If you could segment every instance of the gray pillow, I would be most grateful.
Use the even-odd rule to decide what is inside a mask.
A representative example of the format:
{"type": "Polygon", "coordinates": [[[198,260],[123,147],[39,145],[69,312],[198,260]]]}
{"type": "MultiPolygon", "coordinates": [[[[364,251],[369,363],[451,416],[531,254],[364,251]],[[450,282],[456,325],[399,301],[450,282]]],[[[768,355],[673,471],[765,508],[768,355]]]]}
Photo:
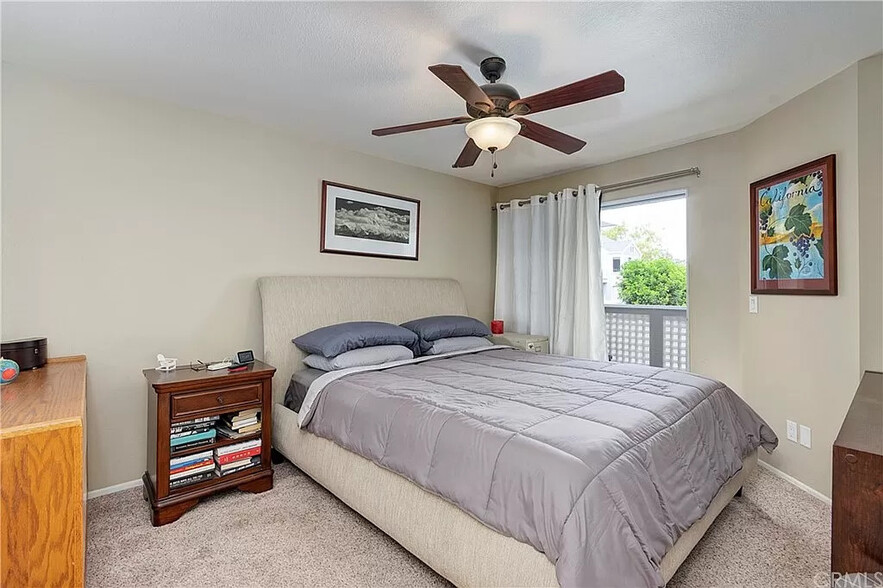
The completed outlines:
{"type": "Polygon", "coordinates": [[[332,371],[355,367],[378,365],[394,361],[411,359],[415,356],[409,348],[399,345],[382,345],[351,350],[331,358],[327,358],[317,354],[308,355],[303,361],[308,366],[325,371],[332,371]]]}
{"type": "Polygon", "coordinates": [[[293,343],[300,349],[309,354],[317,354],[327,358],[332,358],[351,350],[382,345],[402,345],[417,352],[418,346],[418,336],[410,330],[389,323],[370,321],[359,321],[338,324],[320,328],[293,339],[293,343]]]}
{"type": "Polygon", "coordinates": [[[473,336],[478,337],[485,337],[491,334],[488,326],[476,319],[466,316],[432,316],[406,322],[400,325],[419,335],[420,353],[426,353],[432,346],[432,342],[444,338],[473,336]]]}
{"type": "Polygon", "coordinates": [[[488,339],[481,337],[475,337],[469,336],[467,337],[457,337],[438,339],[432,343],[432,347],[424,354],[429,355],[436,355],[451,352],[472,349],[479,349],[494,345],[488,339]]]}

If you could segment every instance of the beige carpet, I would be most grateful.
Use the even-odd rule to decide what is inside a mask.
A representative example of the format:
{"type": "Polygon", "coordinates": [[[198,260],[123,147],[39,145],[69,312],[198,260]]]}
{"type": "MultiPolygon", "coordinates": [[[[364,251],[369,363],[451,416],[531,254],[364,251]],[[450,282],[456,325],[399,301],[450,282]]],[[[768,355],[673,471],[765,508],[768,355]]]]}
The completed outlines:
{"type": "MultiPolygon", "coordinates": [[[[420,586],[447,585],[446,581],[287,462],[276,468],[275,489],[259,496],[233,491],[206,500],[175,523],[155,529],[149,523],[149,509],[137,488],[88,501],[87,585],[91,586],[214,586],[233,587],[256,586],[420,586]]],[[[668,586],[680,587],[737,586],[818,586],[813,577],[829,568],[830,507],[759,468],[745,487],[744,495],[729,505],[668,586]]]]}

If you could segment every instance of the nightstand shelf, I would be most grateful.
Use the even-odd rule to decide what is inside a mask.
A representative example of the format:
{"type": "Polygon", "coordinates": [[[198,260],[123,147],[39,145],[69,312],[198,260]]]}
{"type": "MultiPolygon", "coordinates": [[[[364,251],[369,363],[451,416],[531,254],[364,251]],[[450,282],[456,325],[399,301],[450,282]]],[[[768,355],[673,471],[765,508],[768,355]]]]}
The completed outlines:
{"type": "Polygon", "coordinates": [[[250,435],[234,439],[221,438],[212,443],[197,447],[194,447],[179,451],[172,450],[170,453],[170,458],[180,457],[199,453],[208,450],[222,447],[238,443],[257,439],[261,438],[261,433],[259,432],[250,435]]]}
{"type": "Polygon", "coordinates": [[[549,340],[547,336],[523,334],[510,332],[505,332],[500,335],[492,335],[490,338],[494,344],[503,345],[510,345],[522,350],[538,353],[550,354],[549,340]]]}
{"type": "MultiPolygon", "coordinates": [[[[246,371],[231,373],[225,370],[210,372],[181,369],[171,372],[143,371],[148,383],[148,452],[147,469],[142,479],[145,499],[151,504],[153,526],[159,526],[175,521],[205,497],[230,488],[256,493],[271,489],[273,485],[273,472],[271,460],[272,394],[272,378],[276,369],[257,360],[246,371]],[[171,446],[172,427],[208,417],[228,417],[248,410],[260,412],[260,430],[234,439],[216,436],[211,443],[176,451],[171,446]],[[170,487],[171,460],[207,452],[211,454],[203,459],[219,469],[224,460],[243,460],[245,466],[250,458],[255,464],[221,476],[213,469],[201,474],[209,478],[202,480],[197,478],[187,485],[170,487]],[[228,456],[219,455],[217,450],[238,444],[260,440],[260,449],[250,448],[258,454],[244,453],[228,456]]],[[[217,429],[218,422],[209,421],[198,431],[217,429]]],[[[189,466],[177,465],[181,469],[189,466]]]]}
{"type": "Polygon", "coordinates": [[[257,473],[260,469],[259,465],[254,467],[221,477],[216,475],[208,480],[181,487],[170,489],[170,496],[178,496],[194,492],[199,492],[206,488],[212,488],[214,492],[219,490],[219,484],[226,484],[225,488],[228,486],[238,486],[242,478],[249,478],[252,474],[257,473]]]}

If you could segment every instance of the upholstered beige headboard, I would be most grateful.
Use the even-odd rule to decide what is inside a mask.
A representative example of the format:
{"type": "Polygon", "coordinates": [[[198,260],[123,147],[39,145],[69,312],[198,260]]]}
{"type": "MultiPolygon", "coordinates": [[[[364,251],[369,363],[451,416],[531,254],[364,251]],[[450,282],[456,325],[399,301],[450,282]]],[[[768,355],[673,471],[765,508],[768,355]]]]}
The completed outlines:
{"type": "Polygon", "coordinates": [[[260,278],[258,282],[262,304],[264,348],[264,360],[277,368],[273,383],[274,402],[281,403],[292,374],[303,367],[302,361],[304,354],[291,343],[293,338],[320,327],[347,321],[364,320],[384,321],[396,324],[426,316],[449,314],[466,315],[467,311],[465,300],[459,281],[448,279],[351,277],[280,276],[260,278]]]}

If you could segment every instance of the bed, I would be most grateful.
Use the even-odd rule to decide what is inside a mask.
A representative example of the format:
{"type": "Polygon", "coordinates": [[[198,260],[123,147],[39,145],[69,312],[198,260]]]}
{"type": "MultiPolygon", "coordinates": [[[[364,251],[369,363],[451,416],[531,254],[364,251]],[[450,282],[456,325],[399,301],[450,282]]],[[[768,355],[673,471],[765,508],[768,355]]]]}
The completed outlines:
{"type": "MultiPolygon", "coordinates": [[[[445,314],[467,314],[464,296],[457,281],[438,279],[345,278],[327,277],[272,277],[259,280],[263,311],[264,359],[277,367],[274,385],[273,439],[275,448],[286,458],[448,580],[459,586],[556,586],[561,575],[548,557],[530,545],[497,531],[444,498],[334,442],[303,429],[298,424],[299,415],[282,404],[290,376],[301,367],[302,353],[290,342],[293,337],[319,327],[350,320],[377,320],[398,323],[421,316],[445,314]]],[[[710,498],[704,513],[687,528],[654,566],[653,584],[668,581],[717,516],[738,491],[756,463],[756,450],[741,457],[741,464],[710,498]]],[[[574,584],[573,577],[565,576],[567,584],[574,584]]]]}

